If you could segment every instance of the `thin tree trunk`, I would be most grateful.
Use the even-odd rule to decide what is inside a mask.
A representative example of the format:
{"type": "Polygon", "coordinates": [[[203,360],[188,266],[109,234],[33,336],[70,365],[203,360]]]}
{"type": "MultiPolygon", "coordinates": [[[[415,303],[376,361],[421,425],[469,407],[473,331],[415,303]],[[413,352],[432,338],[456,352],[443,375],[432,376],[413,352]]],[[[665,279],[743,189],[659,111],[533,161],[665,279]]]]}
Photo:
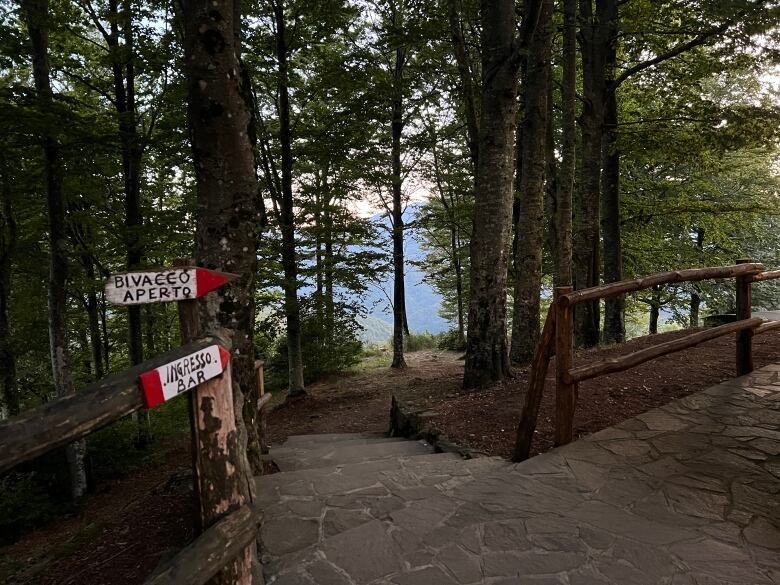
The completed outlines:
{"type": "MultiPolygon", "coordinates": [[[[86,307],[89,327],[90,346],[95,370],[95,375],[98,380],[104,377],[105,373],[103,362],[99,315],[98,298],[94,288],[91,288],[87,294],[87,303],[86,307]]],[[[96,278],[93,259],[87,254],[82,255],[82,262],[89,283],[96,283],[96,278]]]]}
{"type": "Polygon", "coordinates": [[[554,85],[550,80],[548,84],[547,107],[547,117],[548,121],[546,133],[545,146],[545,238],[544,244],[553,262],[553,276],[558,263],[557,256],[557,251],[559,247],[557,230],[556,225],[558,214],[557,208],[560,188],[558,162],[556,158],[556,134],[555,111],[555,96],[554,85]]]}
{"type": "MultiPolygon", "coordinates": [[[[698,284],[694,283],[691,295],[689,325],[691,328],[695,328],[699,327],[700,323],[699,315],[701,302],[700,289],[698,284]]],[[[696,245],[700,252],[703,248],[704,238],[705,232],[704,228],[698,227],[696,229],[696,245]]]]}
{"type": "Polygon", "coordinates": [[[460,87],[462,95],[466,121],[467,139],[471,161],[475,172],[478,166],[479,152],[479,134],[478,111],[474,89],[472,70],[462,26],[460,12],[457,5],[457,0],[447,0],[448,15],[451,39],[454,54],[459,76],[460,87]]]}
{"type": "Polygon", "coordinates": [[[694,290],[691,294],[690,308],[689,323],[689,328],[695,328],[699,327],[700,321],[700,316],[699,318],[700,310],[701,298],[697,289],[696,285],[694,285],[694,290]]]}
{"type": "Polygon", "coordinates": [[[448,198],[445,189],[439,159],[439,153],[437,143],[437,137],[434,130],[431,150],[433,159],[435,179],[440,200],[447,214],[448,224],[448,229],[450,233],[450,258],[455,277],[458,337],[459,344],[465,343],[465,328],[463,306],[463,289],[462,266],[460,254],[460,242],[455,201],[451,191],[448,198]]]}
{"type": "MultiPolygon", "coordinates": [[[[203,332],[222,330],[231,340],[232,393],[236,430],[228,435],[226,457],[235,471],[224,476],[224,493],[239,493],[239,500],[251,502],[254,494],[252,472],[247,456],[248,451],[260,453],[260,445],[250,443],[252,435],[246,428],[257,420],[256,404],[245,404],[246,397],[254,395],[255,381],[252,335],[255,321],[255,287],[258,218],[257,185],[249,128],[251,117],[244,98],[239,47],[236,42],[240,29],[236,3],[230,0],[185,0],[183,7],[185,38],[184,48],[188,91],[188,117],[193,150],[198,209],[196,241],[196,261],[199,266],[236,273],[240,277],[220,289],[219,294],[206,295],[200,304],[200,321],[203,332]]],[[[233,583],[238,567],[234,564],[221,572],[216,583],[233,583]]],[[[225,503],[225,513],[237,506],[235,501],[225,503]]],[[[232,426],[215,419],[214,424],[232,426]]]]}
{"type": "MultiPolygon", "coordinates": [[[[617,65],[617,25],[618,13],[616,5],[611,13],[612,21],[608,24],[606,57],[605,61],[606,79],[604,113],[603,156],[601,216],[601,227],[603,239],[603,263],[605,283],[621,281],[623,277],[621,232],[620,225],[620,154],[618,142],[618,113],[617,90],[614,84],[617,65]]],[[[603,342],[608,343],[620,343],[625,341],[625,325],[624,320],[625,296],[605,299],[603,342]]]]}
{"type": "MultiPolygon", "coordinates": [[[[509,248],[512,224],[514,157],[514,137],[516,124],[517,102],[516,98],[519,61],[515,52],[515,5],[511,0],[481,1],[482,39],[482,69],[484,73],[479,138],[479,152],[471,245],[470,295],[464,382],[464,388],[479,388],[501,380],[509,373],[509,365],[506,332],[506,292],[509,248]]],[[[534,2],[528,2],[527,13],[531,13],[534,2]]]]}
{"type": "Polygon", "coordinates": [[[320,181],[318,176],[315,189],[314,224],[315,269],[315,294],[317,317],[321,324],[324,314],[324,273],[322,231],[322,198],[320,193],[321,187],[320,181]]]}
{"type": "Polygon", "coordinates": [[[513,362],[526,365],[532,359],[540,334],[540,309],[544,228],[546,145],[548,125],[548,109],[551,44],[551,30],[553,6],[552,0],[543,0],[539,20],[530,47],[522,83],[523,101],[522,143],[518,145],[520,173],[518,184],[518,198],[520,205],[515,231],[517,240],[514,258],[515,276],[513,317],[510,356],[513,362]]]}
{"type": "Polygon", "coordinates": [[[401,140],[403,129],[403,73],[406,57],[405,49],[398,47],[395,51],[395,64],[393,74],[393,89],[391,131],[392,135],[392,229],[394,281],[393,308],[393,351],[392,368],[406,368],[404,356],[404,335],[409,333],[406,318],[404,270],[404,233],[401,156],[401,140]]]}
{"type": "Polygon", "coordinates": [[[2,402],[0,410],[0,418],[16,415],[20,412],[20,398],[16,375],[16,358],[9,319],[12,281],[12,262],[17,236],[16,224],[11,202],[11,182],[8,172],[7,160],[0,153],[0,195],[1,199],[0,204],[0,386],[2,393],[2,402]]]}
{"type": "MultiPolygon", "coordinates": [[[[58,397],[74,393],[68,362],[67,301],[66,297],[67,267],[66,213],[62,184],[59,149],[56,139],[45,132],[41,137],[43,142],[44,170],[46,186],[50,255],[50,263],[48,287],[49,337],[54,388],[58,397]]],[[[23,4],[32,47],[33,77],[41,111],[51,111],[53,93],[51,88],[48,49],[48,29],[49,9],[48,0],[25,0],[23,4]]],[[[80,498],[85,492],[87,487],[84,463],[84,442],[73,442],[66,449],[70,481],[70,490],[73,498],[80,498]]]]}
{"type": "Polygon", "coordinates": [[[653,287],[653,292],[651,293],[649,321],[649,334],[653,335],[658,333],[658,325],[661,305],[660,292],[660,287],[653,287]]]}
{"type": "Polygon", "coordinates": [[[280,207],[281,213],[282,259],[284,275],[284,299],[287,329],[288,371],[288,396],[295,397],[305,394],[304,383],[304,367],[301,346],[301,336],[300,313],[298,297],[298,272],[295,244],[294,204],[292,189],[292,162],[289,93],[288,51],[286,37],[286,23],[283,0],[277,0],[273,3],[276,26],[276,51],[278,70],[278,93],[280,124],[279,135],[282,153],[281,160],[282,183],[280,207]]]}
{"type": "Polygon", "coordinates": [[[335,323],[334,273],[333,242],[333,227],[330,197],[329,196],[324,209],[323,218],[324,224],[324,268],[325,290],[325,316],[327,329],[332,336],[335,323]]]}
{"type": "Polygon", "coordinates": [[[105,294],[101,292],[100,297],[99,310],[101,327],[102,339],[103,361],[105,365],[105,373],[107,374],[111,372],[110,355],[110,342],[108,334],[107,309],[105,294]]]}
{"type": "MultiPolygon", "coordinates": [[[[143,249],[140,232],[143,222],[140,200],[140,169],[142,146],[137,128],[135,97],[134,39],[132,28],[132,12],[130,0],[122,0],[121,11],[117,0],[109,0],[109,31],[104,35],[111,58],[120,145],[121,149],[125,200],[125,240],[128,270],[142,267],[143,249]],[[123,44],[119,43],[120,36],[125,40],[123,44]]],[[[144,358],[141,307],[137,305],[128,307],[128,360],[130,366],[141,363],[144,358]]],[[[144,448],[151,440],[148,412],[140,409],[134,416],[139,424],[135,445],[144,448]]]]}
{"type": "MultiPolygon", "coordinates": [[[[574,284],[576,289],[598,286],[600,279],[600,212],[602,143],[605,93],[606,89],[605,72],[608,33],[610,24],[614,20],[610,15],[610,8],[615,8],[613,0],[597,1],[594,15],[592,0],[580,0],[581,40],[581,50],[583,67],[583,106],[581,118],[582,142],[582,161],[574,214],[576,220],[573,234],[574,284]]],[[[576,305],[575,311],[575,338],[578,345],[589,347],[598,345],[600,334],[600,312],[598,300],[576,305]]]]}
{"type": "Polygon", "coordinates": [[[564,8],[564,27],[562,75],[562,141],[560,173],[560,185],[556,202],[555,228],[557,245],[554,253],[555,265],[554,282],[555,286],[572,286],[572,203],[573,199],[576,161],[576,124],[575,120],[576,110],[576,26],[577,0],[563,0],[564,8]]]}

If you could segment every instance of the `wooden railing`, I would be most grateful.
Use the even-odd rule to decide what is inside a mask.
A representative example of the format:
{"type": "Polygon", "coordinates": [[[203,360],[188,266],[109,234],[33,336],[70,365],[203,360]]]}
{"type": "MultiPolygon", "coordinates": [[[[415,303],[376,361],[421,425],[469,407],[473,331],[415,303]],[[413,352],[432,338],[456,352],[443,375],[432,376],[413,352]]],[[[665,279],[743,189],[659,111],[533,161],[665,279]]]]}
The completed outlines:
{"type": "MultiPolygon", "coordinates": [[[[202,452],[195,457],[194,482],[199,497],[200,514],[207,528],[197,539],[157,571],[146,583],[150,585],[203,585],[218,574],[226,576],[222,582],[237,584],[251,583],[251,566],[255,551],[255,540],[262,513],[236,494],[226,495],[216,502],[213,497],[213,485],[225,479],[211,473],[230,468],[233,464],[225,454],[228,429],[206,428],[195,409],[192,424],[198,440],[193,448],[202,452]]],[[[229,349],[227,342],[216,336],[209,336],[192,342],[86,387],[79,392],[42,405],[0,423],[0,473],[14,466],[79,439],[146,406],[144,394],[139,386],[139,376],[215,345],[229,349]]],[[[233,420],[232,399],[231,365],[228,361],[222,374],[197,386],[189,392],[208,402],[215,412],[221,402],[228,406],[228,415],[220,421],[226,427],[233,420]]],[[[262,416],[272,395],[264,393],[262,361],[257,364],[257,383],[261,395],[258,404],[262,416]]]]}
{"type": "MultiPolygon", "coordinates": [[[[206,530],[192,543],[179,552],[174,558],[160,566],[143,585],[205,585],[225,567],[240,557],[247,548],[254,545],[262,515],[252,507],[245,505],[220,520],[206,530]]],[[[236,580],[235,583],[252,583],[251,578],[242,580],[236,580]]]]}
{"type": "Polygon", "coordinates": [[[661,356],[689,348],[709,340],[736,332],[736,375],[744,375],[753,371],[752,340],[755,335],[780,328],[780,321],[768,322],[751,316],[752,296],[752,283],[780,278],[780,271],[765,271],[764,265],[746,260],[738,260],[736,265],[685,270],[655,274],[647,277],[607,284],[602,286],[575,291],[570,287],[556,287],[541,336],[530,368],[528,388],[518,429],[513,457],[514,462],[528,459],[551,356],[556,355],[555,398],[555,445],[565,445],[573,439],[578,383],[599,376],[626,370],[661,356]],[[574,307],[580,303],[614,297],[660,285],[720,278],[736,278],[736,321],[685,336],[624,355],[573,368],[573,337],[574,307]]]}
{"type": "Polygon", "coordinates": [[[215,344],[225,344],[219,337],[210,336],[180,347],[86,387],[77,393],[44,404],[0,423],[0,473],[18,464],[75,441],[111,423],[144,407],[145,403],[143,394],[139,387],[138,378],[143,373],[215,344]]]}

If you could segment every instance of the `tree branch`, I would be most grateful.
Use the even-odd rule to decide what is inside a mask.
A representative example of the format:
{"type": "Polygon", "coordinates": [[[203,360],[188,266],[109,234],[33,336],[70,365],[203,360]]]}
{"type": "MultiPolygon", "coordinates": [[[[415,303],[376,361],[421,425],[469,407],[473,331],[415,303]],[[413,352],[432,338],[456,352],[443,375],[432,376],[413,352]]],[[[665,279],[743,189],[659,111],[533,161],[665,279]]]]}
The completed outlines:
{"type": "MultiPolygon", "coordinates": [[[[725,32],[743,16],[748,12],[743,10],[735,17],[726,21],[720,25],[716,26],[704,31],[689,41],[677,45],[668,51],[657,56],[649,60],[637,64],[623,71],[612,83],[612,89],[615,89],[630,77],[647,69],[677,56],[696,47],[704,44],[710,39],[725,32]]],[[[766,4],[766,0],[759,0],[752,8],[757,9],[766,4]]]]}

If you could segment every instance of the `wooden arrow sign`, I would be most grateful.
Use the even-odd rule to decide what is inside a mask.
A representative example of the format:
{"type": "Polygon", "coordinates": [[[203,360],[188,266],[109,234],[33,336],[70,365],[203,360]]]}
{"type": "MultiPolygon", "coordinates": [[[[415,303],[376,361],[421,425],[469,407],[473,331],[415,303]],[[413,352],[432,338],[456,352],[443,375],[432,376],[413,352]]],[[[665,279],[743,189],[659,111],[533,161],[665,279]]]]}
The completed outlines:
{"type": "Polygon", "coordinates": [[[106,297],[109,302],[118,305],[132,305],[189,300],[201,297],[238,277],[238,275],[193,267],[176,268],[149,270],[116,274],[111,276],[105,286],[106,297]]]}
{"type": "Polygon", "coordinates": [[[192,389],[206,381],[219,376],[225,369],[230,359],[230,353],[219,345],[213,345],[144,373],[140,377],[140,384],[145,396],[147,408],[151,408],[192,389]]]}

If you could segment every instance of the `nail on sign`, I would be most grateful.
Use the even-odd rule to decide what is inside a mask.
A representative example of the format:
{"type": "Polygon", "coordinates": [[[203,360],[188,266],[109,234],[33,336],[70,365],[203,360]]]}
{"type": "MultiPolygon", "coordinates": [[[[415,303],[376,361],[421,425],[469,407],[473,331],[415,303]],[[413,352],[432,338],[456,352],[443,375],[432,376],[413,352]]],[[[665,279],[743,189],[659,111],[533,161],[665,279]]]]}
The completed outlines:
{"type": "Polygon", "coordinates": [[[226,367],[230,359],[230,353],[219,345],[213,345],[150,371],[141,374],[140,383],[145,396],[147,408],[151,408],[161,403],[169,400],[207,381],[220,375],[226,367]]]}
{"type": "Polygon", "coordinates": [[[118,305],[131,305],[188,300],[200,297],[234,279],[236,275],[201,268],[188,267],[146,271],[131,272],[112,275],[107,282],[105,287],[106,297],[109,302],[118,305]]]}

